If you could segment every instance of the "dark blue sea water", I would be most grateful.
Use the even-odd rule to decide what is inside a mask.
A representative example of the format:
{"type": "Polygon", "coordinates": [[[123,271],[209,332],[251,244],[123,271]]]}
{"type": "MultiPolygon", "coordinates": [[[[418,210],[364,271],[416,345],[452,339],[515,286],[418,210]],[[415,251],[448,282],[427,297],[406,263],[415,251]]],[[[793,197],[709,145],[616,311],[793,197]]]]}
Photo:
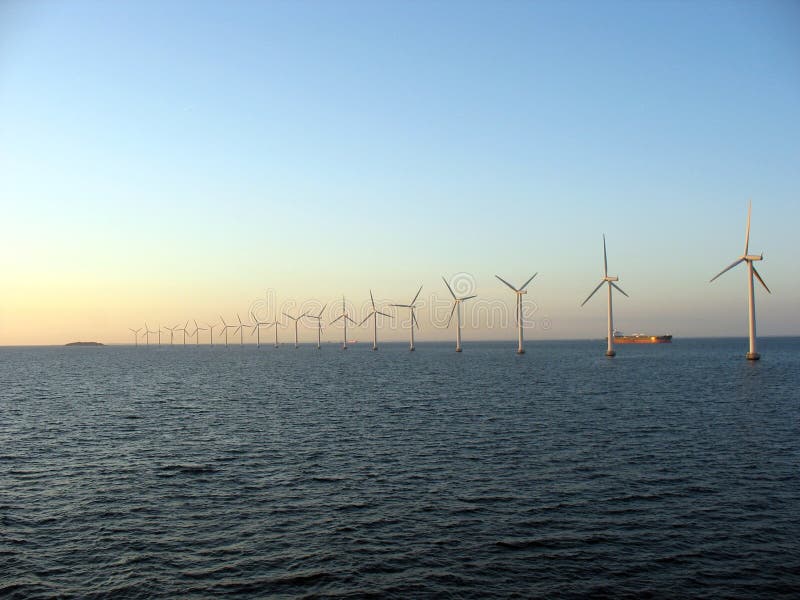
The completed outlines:
{"type": "Polygon", "coordinates": [[[15,597],[206,597],[226,595],[257,597],[615,597],[797,598],[800,594],[800,339],[762,339],[760,363],[745,361],[745,340],[676,340],[671,346],[619,346],[616,359],[605,359],[602,342],[530,342],[525,356],[516,356],[513,344],[465,343],[465,352],[456,355],[451,345],[423,344],[412,354],[402,345],[386,345],[378,353],[361,344],[343,353],[333,343],[318,351],[312,348],[192,347],[0,348],[0,595],[15,597]]]}

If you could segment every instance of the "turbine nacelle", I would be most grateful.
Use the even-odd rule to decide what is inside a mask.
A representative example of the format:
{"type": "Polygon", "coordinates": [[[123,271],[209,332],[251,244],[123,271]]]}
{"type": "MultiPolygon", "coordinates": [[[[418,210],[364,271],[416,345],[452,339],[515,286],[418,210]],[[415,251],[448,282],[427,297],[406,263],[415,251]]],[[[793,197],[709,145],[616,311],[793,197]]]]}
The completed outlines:
{"type": "Polygon", "coordinates": [[[602,279],[605,281],[611,282],[615,282],[619,281],[619,277],[617,276],[606,276],[602,279]]]}

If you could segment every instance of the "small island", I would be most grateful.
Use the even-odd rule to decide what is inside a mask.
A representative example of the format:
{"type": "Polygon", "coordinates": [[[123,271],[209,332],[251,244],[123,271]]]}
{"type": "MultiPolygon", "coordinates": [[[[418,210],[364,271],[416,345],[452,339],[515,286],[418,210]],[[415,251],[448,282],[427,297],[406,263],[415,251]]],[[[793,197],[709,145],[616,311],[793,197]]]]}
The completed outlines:
{"type": "Polygon", "coordinates": [[[103,346],[105,345],[99,342],[83,342],[77,341],[79,342],[71,342],[64,345],[69,346],[88,346],[92,347],[103,346]]]}

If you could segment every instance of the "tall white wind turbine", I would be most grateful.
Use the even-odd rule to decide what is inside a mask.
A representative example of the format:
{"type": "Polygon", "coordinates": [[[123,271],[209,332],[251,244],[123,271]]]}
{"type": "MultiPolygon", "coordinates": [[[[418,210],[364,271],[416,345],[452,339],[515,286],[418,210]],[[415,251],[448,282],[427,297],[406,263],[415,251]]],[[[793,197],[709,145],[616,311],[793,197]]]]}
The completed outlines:
{"type": "Polygon", "coordinates": [[[341,319],[343,320],[344,327],[343,342],[342,349],[345,350],[348,348],[347,343],[347,322],[349,321],[355,325],[356,323],[348,314],[346,310],[346,306],[344,296],[343,299],[343,310],[342,314],[331,322],[331,325],[341,319]]]}
{"type": "Polygon", "coordinates": [[[181,331],[183,334],[183,346],[187,345],[186,344],[186,337],[188,332],[187,329],[189,323],[188,319],[183,326],[184,327],[177,327],[176,325],[176,331],[181,331]]]}
{"type": "Polygon", "coordinates": [[[138,335],[142,328],[135,329],[131,328],[128,329],[134,334],[134,337],[135,347],[138,347],[138,335]]]}
{"type": "Polygon", "coordinates": [[[516,317],[518,328],[518,345],[517,354],[524,354],[525,351],[523,345],[523,321],[522,300],[522,296],[527,293],[526,288],[533,278],[535,278],[538,272],[533,275],[518,289],[496,274],[495,277],[511,289],[516,294],[516,317]]]}
{"type": "Polygon", "coordinates": [[[461,339],[461,303],[465,301],[476,297],[476,295],[472,295],[463,297],[457,297],[446,279],[443,277],[443,281],[454,300],[453,308],[451,309],[451,313],[446,326],[449,327],[451,321],[454,313],[457,312],[457,322],[456,345],[456,352],[462,352],[461,339]]]}
{"type": "Polygon", "coordinates": [[[228,329],[236,327],[233,325],[229,325],[225,322],[224,318],[220,315],[221,324],[220,326],[224,332],[225,336],[225,347],[228,348],[228,329]]]}
{"type": "Polygon", "coordinates": [[[317,315],[308,315],[309,318],[317,320],[318,324],[318,339],[317,350],[321,349],[321,342],[322,320],[322,316],[327,305],[326,303],[317,315]]]}
{"type": "Polygon", "coordinates": [[[607,266],[607,257],[605,236],[603,233],[604,267],[604,276],[596,287],[583,302],[581,305],[582,308],[594,294],[606,283],[608,287],[607,293],[608,311],[608,318],[607,323],[608,327],[607,336],[607,350],[605,355],[609,357],[615,356],[613,341],[613,334],[614,330],[613,325],[612,302],[612,287],[627,297],[629,297],[616,283],[620,279],[616,276],[609,276],[607,266]]]}
{"type": "Polygon", "coordinates": [[[149,346],[149,335],[151,334],[155,334],[156,332],[157,331],[149,330],[149,327],[145,321],[145,332],[142,336],[146,338],[146,345],[149,346]]]}
{"type": "Polygon", "coordinates": [[[196,320],[194,320],[195,328],[194,332],[190,335],[196,337],[196,346],[199,346],[200,342],[199,336],[199,332],[207,330],[207,328],[200,328],[196,320]]]}
{"type": "Polygon", "coordinates": [[[213,335],[214,329],[217,325],[217,323],[206,323],[207,326],[210,333],[210,347],[213,347],[213,335]]]}
{"type": "Polygon", "coordinates": [[[305,312],[296,317],[289,314],[283,311],[283,315],[294,321],[295,340],[294,345],[295,350],[299,347],[298,340],[298,326],[299,322],[303,317],[307,316],[307,312],[305,312]]]}
{"type": "Polygon", "coordinates": [[[370,296],[371,300],[372,310],[362,321],[359,325],[360,326],[364,324],[371,316],[373,319],[373,344],[372,351],[378,351],[377,340],[377,316],[379,315],[391,318],[391,316],[387,314],[377,310],[374,299],[371,289],[370,291],[370,296]]]}
{"type": "Polygon", "coordinates": [[[756,350],[756,324],[754,294],[754,283],[753,278],[756,277],[767,292],[771,292],[753,264],[754,262],[763,260],[763,253],[758,255],[752,255],[748,254],[752,202],[749,202],[748,209],[744,253],[734,262],[710,280],[712,282],[726,272],[742,262],[747,264],[748,299],[749,317],[749,350],[746,355],[747,360],[757,360],[761,357],[756,350]]]}
{"type": "Polygon", "coordinates": [[[409,351],[415,351],[414,338],[414,327],[420,328],[419,327],[415,314],[416,306],[415,302],[421,292],[422,286],[420,286],[419,290],[410,303],[405,305],[401,304],[393,304],[390,306],[396,307],[409,308],[411,316],[410,343],[409,351]]]}
{"type": "Polygon", "coordinates": [[[235,327],[234,332],[234,336],[238,332],[240,335],[240,346],[243,346],[243,340],[244,328],[253,327],[247,323],[243,323],[238,313],[237,314],[237,318],[239,325],[235,327]]]}
{"type": "MultiPolygon", "coordinates": [[[[261,326],[265,325],[269,325],[271,323],[259,321],[255,315],[251,310],[251,317],[254,323],[252,326],[252,330],[251,335],[258,333],[257,334],[257,348],[260,348],[260,330],[261,326]]],[[[276,342],[277,345],[277,339],[276,342]]]]}
{"type": "Polygon", "coordinates": [[[164,326],[164,329],[168,330],[170,333],[170,344],[172,347],[174,340],[174,333],[178,326],[177,325],[173,327],[164,326]]]}

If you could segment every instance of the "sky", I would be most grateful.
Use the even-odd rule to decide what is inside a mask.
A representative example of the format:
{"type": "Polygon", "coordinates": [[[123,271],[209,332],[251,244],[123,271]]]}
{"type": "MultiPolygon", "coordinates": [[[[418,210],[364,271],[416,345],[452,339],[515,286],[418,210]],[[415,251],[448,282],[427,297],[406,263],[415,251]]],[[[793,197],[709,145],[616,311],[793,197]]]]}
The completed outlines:
{"type": "MultiPolygon", "coordinates": [[[[276,311],[319,310],[326,302],[325,323],[341,312],[341,296],[358,322],[367,314],[370,289],[380,307],[409,302],[422,284],[419,341],[454,338],[442,276],[478,298],[465,303],[464,340],[514,339],[513,293],[493,277],[497,274],[518,286],[537,271],[525,297],[527,339],[599,338],[605,335],[605,296],[580,304],[602,277],[602,234],[607,236],[609,269],[630,297],[614,297],[615,324],[619,329],[688,337],[747,335],[747,271],[741,266],[709,285],[709,279],[742,254],[748,200],[753,200],[750,253],[765,253],[757,268],[773,292],[756,291],[759,335],[800,335],[800,284],[796,262],[800,214],[800,3],[788,1],[664,2],[193,2],[8,1],[0,2],[0,345],[64,343],[70,341],[133,342],[128,328],[202,322],[270,317],[276,311]]],[[[407,312],[379,322],[383,340],[407,339],[407,312]]],[[[301,342],[316,339],[313,321],[301,326],[301,342]]],[[[341,339],[338,323],[324,329],[325,340],[341,339]]],[[[348,337],[370,338],[366,325],[348,337]]]]}

